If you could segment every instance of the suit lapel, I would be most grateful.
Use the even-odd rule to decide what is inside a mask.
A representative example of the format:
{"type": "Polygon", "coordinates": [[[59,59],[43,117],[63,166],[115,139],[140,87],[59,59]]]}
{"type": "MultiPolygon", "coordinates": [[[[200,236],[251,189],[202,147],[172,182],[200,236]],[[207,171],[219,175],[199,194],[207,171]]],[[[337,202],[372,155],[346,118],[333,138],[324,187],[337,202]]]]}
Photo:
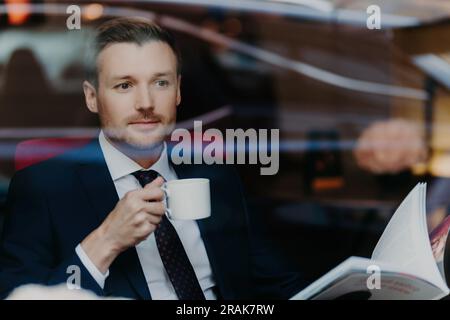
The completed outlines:
{"type": "Polygon", "coordinates": [[[98,140],[97,139],[81,151],[84,155],[80,162],[78,169],[80,179],[97,216],[99,223],[103,222],[107,215],[112,211],[119,200],[116,190],[108,169],[99,145],[98,140]]]}
{"type": "MultiPolygon", "coordinates": [[[[101,224],[113,209],[119,200],[114,184],[111,177],[97,138],[88,145],[82,149],[80,153],[81,157],[79,162],[78,171],[83,187],[87,194],[98,220],[98,224],[101,224]]],[[[120,254],[116,259],[111,266],[111,271],[117,268],[124,272],[131,285],[142,299],[151,299],[151,297],[141,265],[135,248],[133,247],[120,254]]],[[[121,288],[114,288],[114,279],[117,275],[116,271],[111,273],[110,277],[107,280],[108,286],[117,294],[121,293],[116,291],[121,288]]]]}

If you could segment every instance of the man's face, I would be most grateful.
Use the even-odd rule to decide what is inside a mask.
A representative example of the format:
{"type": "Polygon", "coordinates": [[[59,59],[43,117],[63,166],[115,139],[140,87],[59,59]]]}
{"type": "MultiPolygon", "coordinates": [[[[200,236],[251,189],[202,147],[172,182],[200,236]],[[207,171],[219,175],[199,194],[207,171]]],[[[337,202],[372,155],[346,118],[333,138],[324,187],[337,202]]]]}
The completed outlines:
{"type": "Polygon", "coordinates": [[[181,100],[180,93],[180,78],[177,74],[177,62],[175,54],[167,44],[159,41],[150,41],[141,45],[130,43],[119,43],[110,45],[101,51],[97,58],[98,76],[98,86],[97,91],[85,82],[84,86],[87,104],[90,110],[99,114],[102,128],[108,138],[114,142],[124,142],[128,145],[140,149],[145,149],[160,143],[173,128],[176,120],[176,109],[181,100]]]}

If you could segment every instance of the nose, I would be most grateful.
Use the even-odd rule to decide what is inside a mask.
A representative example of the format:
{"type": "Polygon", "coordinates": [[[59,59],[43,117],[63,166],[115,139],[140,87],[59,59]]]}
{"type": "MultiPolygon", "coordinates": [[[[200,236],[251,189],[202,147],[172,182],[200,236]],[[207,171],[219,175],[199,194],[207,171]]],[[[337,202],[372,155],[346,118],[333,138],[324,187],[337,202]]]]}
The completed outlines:
{"type": "Polygon", "coordinates": [[[147,86],[141,86],[143,87],[139,88],[138,93],[136,104],[136,109],[139,110],[144,110],[153,109],[154,107],[154,103],[152,94],[147,86]]]}

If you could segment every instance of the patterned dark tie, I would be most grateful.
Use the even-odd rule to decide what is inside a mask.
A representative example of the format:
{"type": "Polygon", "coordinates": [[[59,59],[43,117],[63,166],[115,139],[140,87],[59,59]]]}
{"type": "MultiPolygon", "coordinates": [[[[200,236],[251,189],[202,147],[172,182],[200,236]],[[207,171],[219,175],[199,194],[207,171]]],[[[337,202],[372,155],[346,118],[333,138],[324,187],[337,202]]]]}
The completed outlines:
{"type": "MultiPolygon", "coordinates": [[[[154,233],[158,250],[166,271],[178,297],[181,300],[206,300],[192,266],[175,229],[167,217],[163,215],[162,219],[154,233]]],[[[143,187],[158,177],[158,172],[151,170],[147,171],[137,171],[133,173],[143,187]]]]}

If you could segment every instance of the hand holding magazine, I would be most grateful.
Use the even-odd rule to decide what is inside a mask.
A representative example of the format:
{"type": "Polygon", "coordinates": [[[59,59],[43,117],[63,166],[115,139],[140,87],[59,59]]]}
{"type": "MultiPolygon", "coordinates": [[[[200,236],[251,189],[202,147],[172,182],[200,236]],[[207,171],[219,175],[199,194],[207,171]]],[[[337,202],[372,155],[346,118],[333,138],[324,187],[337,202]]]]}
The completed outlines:
{"type": "Polygon", "coordinates": [[[426,196],[426,184],[419,183],[406,197],[395,212],[374,249],[371,259],[356,257],[350,257],[325,275],[291,298],[291,300],[318,299],[439,299],[448,295],[450,291],[447,285],[443,266],[447,239],[448,232],[450,225],[450,218],[445,219],[431,235],[431,244],[427,229],[425,200],[426,196]]]}

